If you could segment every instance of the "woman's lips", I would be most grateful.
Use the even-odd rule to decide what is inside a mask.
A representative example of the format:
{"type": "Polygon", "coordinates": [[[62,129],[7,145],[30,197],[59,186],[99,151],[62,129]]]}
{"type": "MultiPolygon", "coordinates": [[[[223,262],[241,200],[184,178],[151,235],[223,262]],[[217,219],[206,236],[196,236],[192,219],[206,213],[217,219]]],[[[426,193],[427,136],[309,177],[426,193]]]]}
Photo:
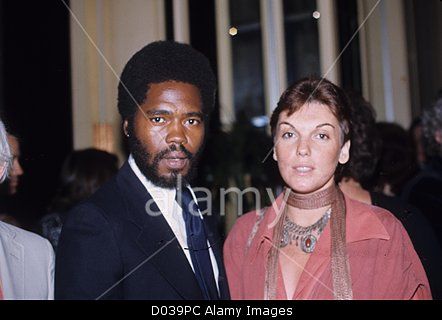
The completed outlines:
{"type": "Polygon", "coordinates": [[[306,175],[313,171],[314,168],[310,166],[295,166],[293,168],[297,174],[302,175],[306,175]]]}

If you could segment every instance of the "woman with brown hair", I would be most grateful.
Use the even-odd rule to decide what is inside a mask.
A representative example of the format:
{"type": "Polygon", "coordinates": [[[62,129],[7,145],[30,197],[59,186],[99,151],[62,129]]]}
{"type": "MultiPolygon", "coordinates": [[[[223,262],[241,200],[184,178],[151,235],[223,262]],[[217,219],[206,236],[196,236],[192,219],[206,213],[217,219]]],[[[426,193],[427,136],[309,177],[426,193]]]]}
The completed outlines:
{"type": "Polygon", "coordinates": [[[89,197],[100,187],[117,173],[118,169],[118,159],[116,155],[109,153],[105,151],[92,148],[73,151],[68,155],[63,164],[60,177],[60,185],[56,194],[49,207],[48,212],[41,220],[41,234],[50,241],[55,251],[58,249],[58,243],[64,221],[69,210],[82,201],[89,197]]]}
{"type": "Polygon", "coordinates": [[[405,230],[397,219],[389,211],[352,200],[344,196],[335,182],[336,173],[349,159],[351,127],[350,110],[346,96],[340,88],[325,79],[303,79],[290,87],[283,93],[271,119],[271,127],[274,140],[274,158],[277,162],[280,173],[286,185],[285,191],[275,200],[271,207],[244,215],[236,222],[225,243],[225,263],[232,299],[432,299],[425,272],[405,230]]]}

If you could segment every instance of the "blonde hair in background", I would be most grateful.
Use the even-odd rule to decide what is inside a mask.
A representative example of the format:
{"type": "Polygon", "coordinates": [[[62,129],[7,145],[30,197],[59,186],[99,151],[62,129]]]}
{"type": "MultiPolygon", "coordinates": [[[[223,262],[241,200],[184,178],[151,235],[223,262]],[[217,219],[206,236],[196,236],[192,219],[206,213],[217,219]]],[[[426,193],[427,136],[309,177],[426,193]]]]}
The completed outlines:
{"type": "Polygon", "coordinates": [[[2,121],[0,119],[0,183],[2,183],[7,177],[11,168],[12,162],[12,158],[10,148],[7,137],[7,133],[4,125],[2,121]]]}

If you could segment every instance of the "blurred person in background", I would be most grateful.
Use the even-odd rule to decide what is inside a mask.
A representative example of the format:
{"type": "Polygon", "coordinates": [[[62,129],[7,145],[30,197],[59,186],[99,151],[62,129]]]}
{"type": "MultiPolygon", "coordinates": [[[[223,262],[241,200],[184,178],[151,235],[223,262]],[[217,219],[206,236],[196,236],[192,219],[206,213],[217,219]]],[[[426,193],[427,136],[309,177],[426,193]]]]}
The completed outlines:
{"type": "Polygon", "coordinates": [[[427,160],[426,158],[427,158],[425,150],[423,133],[422,128],[422,121],[421,117],[419,117],[414,119],[408,131],[412,142],[413,143],[414,151],[416,157],[416,161],[420,169],[423,169],[427,160]]]}
{"type": "Polygon", "coordinates": [[[14,195],[17,193],[21,177],[25,173],[21,165],[20,160],[21,153],[19,140],[15,135],[8,134],[8,141],[11,148],[12,160],[12,165],[10,173],[8,179],[7,178],[8,184],[8,195],[14,195]]]}
{"type": "Polygon", "coordinates": [[[418,168],[411,139],[406,130],[402,128],[399,124],[386,122],[377,122],[376,127],[382,142],[379,161],[378,161],[375,173],[373,190],[388,196],[400,196],[403,189],[407,182],[417,173],[418,168]]]}
{"type": "Polygon", "coordinates": [[[423,265],[428,278],[434,299],[442,299],[442,250],[432,226],[420,210],[404,202],[398,197],[391,197],[379,192],[371,191],[375,169],[380,156],[382,142],[376,129],[375,112],[370,103],[364,100],[362,96],[354,92],[349,92],[353,130],[351,139],[352,147],[350,151],[350,159],[338,178],[340,189],[349,197],[359,201],[381,207],[393,213],[401,222],[406,230],[423,265]]]}
{"type": "Polygon", "coordinates": [[[425,150],[428,157],[427,163],[423,170],[407,184],[401,197],[409,203],[419,208],[431,223],[439,239],[440,244],[442,245],[442,97],[435,104],[432,108],[426,110],[422,117],[422,125],[425,142],[425,150]]]}
{"type": "MultiPolygon", "coordinates": [[[[54,293],[54,268],[55,260],[53,250],[49,242],[41,237],[37,235],[8,224],[4,222],[0,222],[0,299],[53,299],[54,293]]],[[[0,182],[4,182],[13,165],[14,159],[3,123],[0,120],[0,182]]]]}
{"type": "Polygon", "coordinates": [[[60,185],[54,198],[48,209],[49,213],[41,219],[41,229],[42,235],[50,241],[56,251],[63,223],[67,212],[73,207],[90,196],[101,186],[117,173],[118,169],[118,157],[105,151],[90,148],[73,152],[65,159],[61,170],[60,181],[60,185]]]}
{"type": "Polygon", "coordinates": [[[24,227],[17,215],[23,210],[21,201],[16,196],[19,188],[21,177],[24,173],[24,171],[21,165],[20,160],[21,153],[19,140],[17,136],[9,133],[7,133],[7,138],[10,148],[12,158],[11,163],[11,168],[5,181],[0,187],[0,221],[3,221],[18,227],[24,227]]]}

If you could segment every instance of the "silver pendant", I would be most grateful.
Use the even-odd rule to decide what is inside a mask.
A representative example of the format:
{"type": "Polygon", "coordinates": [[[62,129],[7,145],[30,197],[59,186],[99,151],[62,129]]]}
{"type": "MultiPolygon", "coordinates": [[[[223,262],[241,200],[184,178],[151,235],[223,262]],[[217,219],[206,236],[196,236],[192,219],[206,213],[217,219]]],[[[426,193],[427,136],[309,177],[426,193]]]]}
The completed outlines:
{"type": "Polygon", "coordinates": [[[314,235],[310,234],[302,238],[300,242],[301,245],[300,246],[302,251],[306,253],[312,253],[314,250],[317,240],[317,239],[314,235]]]}

